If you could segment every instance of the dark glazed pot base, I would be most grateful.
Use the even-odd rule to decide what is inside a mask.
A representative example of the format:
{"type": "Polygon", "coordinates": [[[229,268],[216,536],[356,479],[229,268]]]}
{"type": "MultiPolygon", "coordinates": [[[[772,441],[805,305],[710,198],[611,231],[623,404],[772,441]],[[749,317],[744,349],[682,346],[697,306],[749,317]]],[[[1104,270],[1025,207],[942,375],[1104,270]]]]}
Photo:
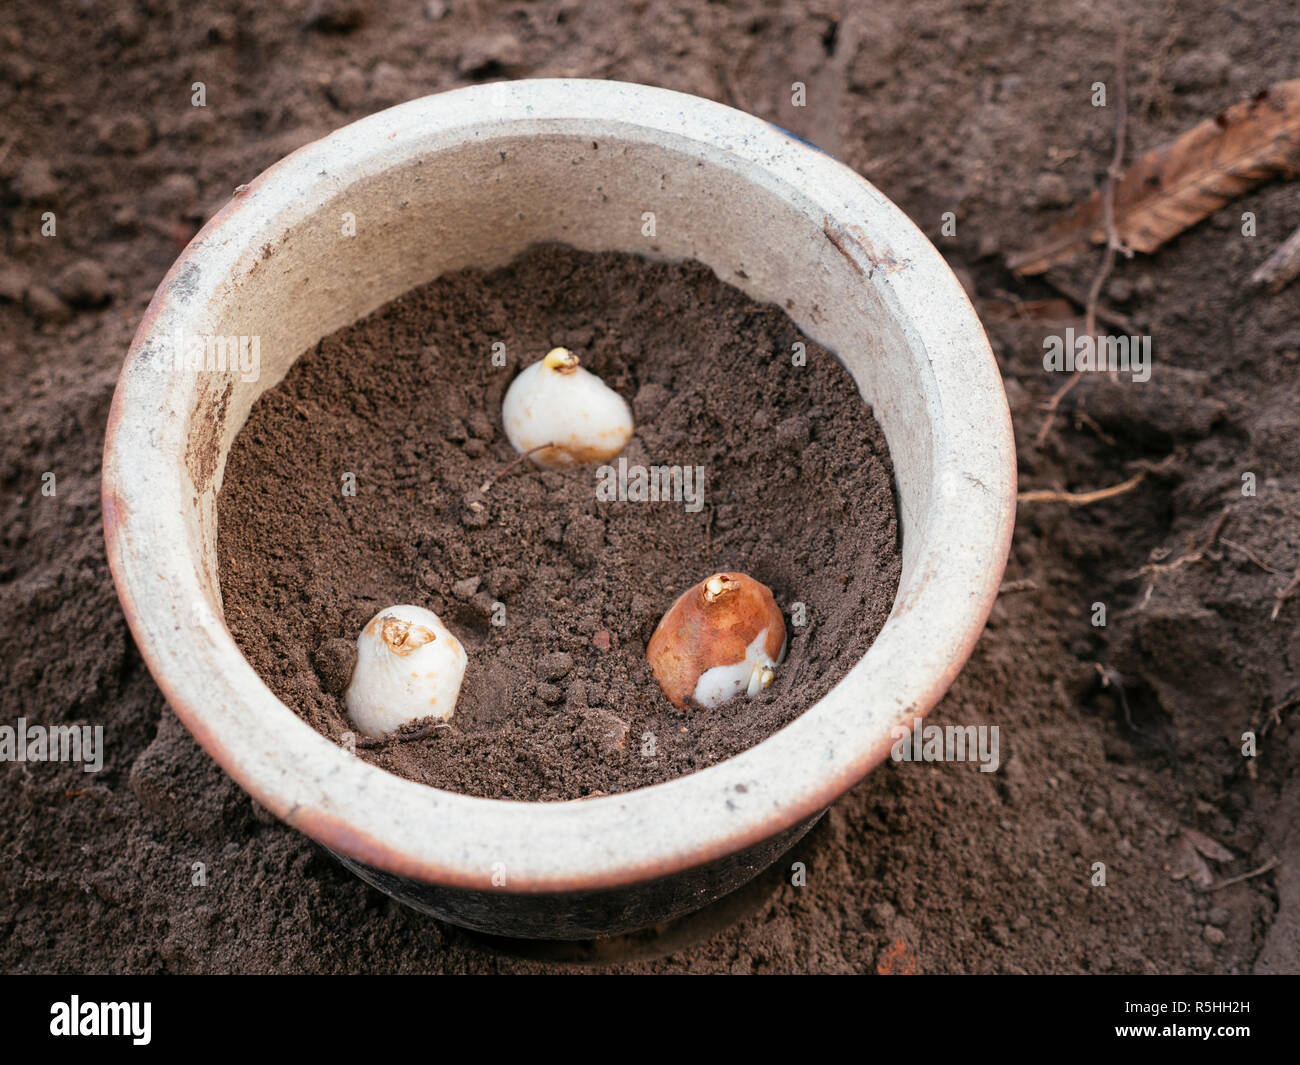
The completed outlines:
{"type": "MultiPolygon", "coordinates": [[[[408,906],[446,922],[485,935],[484,947],[508,953],[542,957],[548,952],[529,953],[522,944],[507,945],[510,940],[570,941],[557,950],[562,956],[569,947],[576,961],[583,961],[580,942],[656,928],[656,934],[668,935],[670,930],[659,927],[717,903],[719,913],[732,912],[727,903],[734,903],[735,914],[727,923],[744,916],[748,893],[735,900],[723,898],[754,880],[803,837],[825,811],[751,847],[714,862],[665,877],[617,888],[586,892],[529,894],[473,890],[441,886],[398,877],[331,851],[340,862],[366,882],[408,906]]],[[[701,916],[701,929],[710,923],[701,916]]],[[[587,949],[603,956],[604,950],[587,949]]]]}
{"type": "Polygon", "coordinates": [[[789,865],[800,844],[796,843],[787,853],[747,883],[700,909],[660,924],[636,931],[587,939],[561,940],[519,939],[476,932],[447,925],[447,934],[465,948],[516,959],[550,965],[603,966],[647,962],[677,954],[708,942],[735,925],[759,913],[777,897],[789,880],[789,865]]]}

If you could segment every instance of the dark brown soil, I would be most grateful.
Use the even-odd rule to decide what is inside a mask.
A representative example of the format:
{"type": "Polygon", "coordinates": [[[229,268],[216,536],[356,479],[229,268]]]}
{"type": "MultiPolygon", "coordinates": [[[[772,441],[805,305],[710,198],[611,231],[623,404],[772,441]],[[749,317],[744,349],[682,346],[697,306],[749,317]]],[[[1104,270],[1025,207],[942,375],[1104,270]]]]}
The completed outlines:
{"type": "Polygon", "coordinates": [[[440,278],[321,342],[254,408],[231,453],[219,502],[219,549],[225,614],[242,650],[278,695],[323,734],[340,743],[351,728],[330,652],[392,603],[413,603],[435,610],[464,644],[470,660],[453,721],[416,739],[392,738],[358,755],[406,778],[471,795],[528,800],[570,799],[646,786],[711,765],[766,738],[827,692],[867,650],[891,609],[900,569],[891,467],[882,433],[836,358],[809,341],[806,365],[793,366],[789,354],[800,335],[780,308],[760,306],[698,264],[657,264],[631,256],[542,247],[488,276],[473,270],[440,278]],[[541,471],[518,462],[501,424],[501,396],[517,371],[556,345],[566,345],[633,407],[636,431],[621,456],[631,467],[687,466],[702,472],[702,493],[678,500],[597,500],[597,466],[541,471]],[[768,585],[786,612],[801,603],[797,625],[787,617],[788,655],[771,687],[752,701],[742,696],[710,711],[677,711],[660,691],[645,659],[645,646],[659,619],[681,592],[720,570],[741,570],[768,585]],[[489,353],[503,341],[507,365],[494,366],[489,353]],[[341,491],[345,471],[355,475],[355,496],[341,491]]]}
{"type": "MultiPolygon", "coordinates": [[[[773,2],[578,4],[312,2],[189,5],[161,0],[100,6],[11,0],[0,36],[0,484],[0,717],[106,726],[106,768],[95,777],[70,764],[0,763],[0,967],[6,970],[261,971],[507,971],[547,966],[499,958],[361,884],[308,839],[267,818],[204,756],[166,708],[127,635],[106,570],[99,527],[98,458],[113,382],[144,305],[183,242],[239,184],[312,137],[391,102],[485,78],[579,74],[660,84],[751,109],[842,157],[914,217],[962,276],[989,328],[1016,420],[1022,487],[1089,490],[1120,483],[1143,461],[1172,463],[1129,492],[1093,506],[1022,505],[1005,590],[974,656],[931,720],[1002,727],[1002,768],[992,774],[968,765],[885,764],[844,797],[796,852],[809,869],[806,887],[785,882],[750,917],[664,959],[623,965],[640,971],[1295,972],[1300,948],[1300,593],[1278,600],[1300,561],[1300,340],[1293,287],[1273,297],[1246,289],[1247,276],[1300,221],[1294,184],[1264,184],[1151,255],[1121,261],[1104,300],[1155,339],[1155,374],[1146,385],[1081,384],[1042,448],[1034,446],[1045,400],[1061,383],[1042,369],[1042,335],[1061,326],[1004,313],[1015,302],[1056,296],[1047,282],[1015,279],[1001,260],[1103,179],[1115,110],[1090,106],[1090,84],[1113,79],[1117,28],[1130,26],[1131,153],[1155,146],[1270,82],[1294,76],[1300,12],[1272,3],[889,0],[866,9],[773,2]],[[1185,827],[1207,834],[1233,856],[1205,862],[1216,883],[1280,860],[1269,872],[1209,893],[1177,874],[1188,864],[1185,827]],[[1227,507],[1227,523],[1201,560],[1142,574],[1141,567],[1194,555],[1227,507]],[[1259,757],[1242,759],[1241,734],[1256,729],[1259,757]],[[193,81],[206,81],[208,107],[189,106],[193,81]],[[57,212],[58,237],[39,235],[43,211],[57,212]],[[1241,236],[1242,212],[1256,214],[1259,236],[1241,236]],[[793,81],[807,85],[807,107],[791,107],[793,81]],[[1091,625],[1094,602],[1108,604],[1107,626],[1091,625]],[[957,236],[941,237],[941,216],[956,214],[957,236]],[[192,887],[194,862],[206,864],[207,887],[192,887]],[[57,496],[40,494],[45,472],[57,475],[57,496]],[[1097,861],[1107,865],[1106,887],[1089,883],[1097,861]],[[1257,496],[1240,493],[1246,472],[1256,474],[1257,496]]],[[[1054,280],[1084,290],[1097,262],[1090,255],[1054,280]]]]}

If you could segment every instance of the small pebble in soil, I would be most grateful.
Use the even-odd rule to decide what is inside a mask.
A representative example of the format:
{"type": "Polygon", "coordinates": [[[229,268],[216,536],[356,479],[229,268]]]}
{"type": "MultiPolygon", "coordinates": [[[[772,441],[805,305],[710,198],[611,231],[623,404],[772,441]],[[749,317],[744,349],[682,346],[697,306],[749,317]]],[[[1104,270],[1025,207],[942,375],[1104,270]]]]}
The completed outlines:
{"type": "Polygon", "coordinates": [[[24,295],[24,308],[31,316],[39,321],[57,323],[67,321],[72,315],[71,307],[53,291],[44,285],[34,284],[28,287],[24,295]]]}
{"type": "Polygon", "coordinates": [[[572,669],[574,665],[574,658],[566,652],[552,652],[542,656],[538,663],[538,674],[549,681],[557,681],[566,676],[572,669]]]}
{"type": "Polygon", "coordinates": [[[311,0],[304,17],[304,24],[309,29],[327,33],[348,34],[360,28],[365,23],[365,7],[356,0],[311,0]]]}
{"type": "Polygon", "coordinates": [[[1051,172],[1045,172],[1038,175],[1034,182],[1032,197],[1033,205],[1042,208],[1057,208],[1069,205],[1073,201],[1068,183],[1062,175],[1051,172]]]}
{"type": "Polygon", "coordinates": [[[110,292],[110,283],[107,271],[99,262],[89,259],[81,259],[71,264],[59,273],[55,285],[60,296],[68,303],[75,307],[84,308],[98,307],[108,301],[110,292]]]}
{"type": "Polygon", "coordinates": [[[37,158],[29,158],[19,165],[11,181],[11,187],[16,196],[25,203],[35,204],[52,202],[58,195],[59,185],[48,162],[37,158]]]}

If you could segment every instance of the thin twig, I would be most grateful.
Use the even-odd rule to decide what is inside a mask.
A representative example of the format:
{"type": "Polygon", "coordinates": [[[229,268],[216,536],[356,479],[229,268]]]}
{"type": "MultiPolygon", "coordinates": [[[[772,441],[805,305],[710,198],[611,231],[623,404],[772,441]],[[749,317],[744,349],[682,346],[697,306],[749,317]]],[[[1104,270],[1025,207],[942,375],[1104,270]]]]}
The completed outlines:
{"type": "Polygon", "coordinates": [[[1168,96],[1162,84],[1169,52],[1182,30],[1181,20],[1177,16],[1177,8],[1178,0],[1166,0],[1160,21],[1168,27],[1165,35],[1156,47],[1149,65],[1149,73],[1142,106],[1143,118],[1149,121],[1158,103],[1162,108],[1168,96]]]}
{"type": "Polygon", "coordinates": [[[484,494],[503,476],[526,459],[538,452],[555,446],[553,442],[548,442],[521,453],[509,462],[503,466],[486,481],[482,485],[479,491],[484,494]]]}
{"type": "MultiPolygon", "coordinates": [[[[1085,304],[1085,335],[1095,337],[1098,312],[1098,302],[1102,288],[1113,269],[1116,252],[1123,246],[1114,223],[1115,188],[1123,173],[1123,162],[1127,129],[1127,83],[1126,72],[1127,30],[1121,29],[1116,66],[1117,111],[1114,149],[1102,193],[1103,218],[1106,235],[1106,245],[1102,260],[1090,287],[1085,304]]],[[[1076,385],[1083,371],[1077,369],[1074,375],[1047,401],[1045,417],[1035,438],[1035,446],[1041,447],[1049,434],[1061,402],[1076,385]]]]}
{"type": "Polygon", "coordinates": [[[1230,508],[1225,506],[1211,527],[1201,546],[1187,552],[1171,563],[1150,563],[1140,568],[1133,576],[1150,575],[1172,571],[1186,565],[1204,561],[1207,554],[1217,541],[1230,513],[1230,508]]]}
{"type": "Polygon", "coordinates": [[[1077,422],[1089,428],[1106,444],[1113,447],[1116,443],[1115,438],[1105,432],[1100,426],[1083,408],[1079,407],[1075,410],[1074,415],[1077,422]]]}
{"type": "Polygon", "coordinates": [[[1294,231],[1251,276],[1250,281],[1252,285],[1266,288],[1268,292],[1275,294],[1284,288],[1300,275],[1300,226],[1294,231]]]}
{"type": "Polygon", "coordinates": [[[1280,725],[1282,720],[1282,713],[1300,704],[1300,697],[1293,696],[1274,706],[1265,711],[1262,719],[1259,725],[1253,729],[1261,738],[1266,735],[1269,729],[1274,725],[1280,725]]]}
{"type": "Polygon", "coordinates": [[[1206,888],[1206,892],[1215,891],[1260,876],[1270,871],[1279,865],[1280,861],[1278,857],[1274,856],[1258,868],[1249,872],[1228,878],[1206,888]]]}
{"type": "Polygon", "coordinates": [[[1070,506],[1082,506],[1112,498],[1130,491],[1144,480],[1148,471],[1144,469],[1122,483],[1106,488],[1083,493],[1075,493],[1053,490],[1032,490],[1018,494],[1018,501],[1022,503],[1035,502],[1063,502],[1070,506]]]}
{"type": "MultiPolygon", "coordinates": [[[[1125,334],[1132,334],[1137,332],[1130,318],[1098,302],[1095,308],[1095,312],[1097,320],[1115,327],[1125,334]]],[[[1043,280],[1068,300],[1082,308],[1086,307],[1087,295],[1067,282],[1045,274],[1043,280]]]]}
{"type": "Polygon", "coordinates": [[[1101,291],[1114,266],[1115,253],[1123,246],[1115,225],[1114,214],[1115,187],[1122,178],[1127,125],[1127,90],[1126,67],[1127,31],[1121,30],[1118,59],[1116,65],[1117,109],[1114,151],[1107,175],[1103,198],[1103,217],[1107,240],[1102,262],[1092,282],[1085,307],[1085,330],[1089,336],[1096,336],[1097,306],[1101,291]]]}
{"type": "Polygon", "coordinates": [[[1176,449],[1158,462],[1139,461],[1139,472],[1120,484],[1086,493],[1072,493],[1061,490],[1032,490],[1020,493],[1018,497],[1018,502],[1064,502],[1072,506],[1085,505],[1113,497],[1128,491],[1135,487],[1149,474],[1160,474],[1181,461],[1184,456],[1182,449],[1176,449]]]}
{"type": "Polygon", "coordinates": [[[1171,741],[1162,736],[1144,729],[1137,725],[1132,714],[1120,673],[1114,668],[1093,662],[1103,688],[1114,688],[1127,726],[1136,734],[1158,745],[1169,755],[1172,764],[1177,771],[1180,764],[1176,749],[1171,741]]]}
{"type": "Polygon", "coordinates": [[[1208,552],[1212,549],[1229,517],[1231,507],[1225,506],[1212,525],[1200,547],[1188,551],[1171,563],[1149,563],[1130,575],[1130,579],[1146,575],[1149,579],[1140,602],[1124,613],[1138,613],[1143,611],[1149,603],[1160,575],[1193,563],[1204,561],[1208,552]]]}
{"type": "Polygon", "coordinates": [[[1035,446],[1040,447],[1044,443],[1054,421],[1057,410],[1061,402],[1077,384],[1083,371],[1080,369],[1075,371],[1068,381],[1057,392],[1052,395],[1044,407],[1045,417],[1035,438],[1035,446]]]}
{"type": "Polygon", "coordinates": [[[1252,562],[1261,569],[1272,574],[1279,574],[1283,571],[1278,570],[1260,559],[1247,547],[1225,537],[1221,537],[1219,541],[1225,546],[1236,550],[1242,553],[1252,562]]]}
{"type": "Polygon", "coordinates": [[[1275,595],[1276,600],[1272,611],[1270,621],[1276,619],[1284,603],[1300,586],[1300,565],[1297,565],[1294,575],[1289,583],[1275,595]]]}

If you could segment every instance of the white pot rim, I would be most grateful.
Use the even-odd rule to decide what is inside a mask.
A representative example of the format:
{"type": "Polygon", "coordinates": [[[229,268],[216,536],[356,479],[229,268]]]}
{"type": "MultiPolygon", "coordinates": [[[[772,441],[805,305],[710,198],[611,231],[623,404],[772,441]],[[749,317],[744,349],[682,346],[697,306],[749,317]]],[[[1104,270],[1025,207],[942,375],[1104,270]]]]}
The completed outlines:
{"type": "Polygon", "coordinates": [[[888,756],[897,726],[931,710],[965,663],[995,601],[1010,542],[1015,506],[1015,449],[1001,378],[974,310],[940,254],[902,212],[851,169],[756,117],[688,95],[639,85],[577,79],[539,79],[472,87],[415,100],[357,121],[293,153],[257,178],[216,215],[184,251],[159,288],[134,339],[113,402],[105,445],[103,499],[109,563],[137,646],[172,708],[213,758],[268,810],[335,851],[387,872],[432,883],[486,891],[541,892],[600,890],[664,876],[730,855],[816,814],[888,756]],[[734,160],[770,186],[833,219],[861,219],[865,228],[836,233],[835,246],[891,305],[902,309],[927,357],[935,459],[918,574],[899,593],[889,620],[870,650],[828,694],[780,732],[733,758],[685,777],[629,793],[572,802],[533,803],[475,798],[434,789],[374,768],[328,741],[289,711],[256,675],[215,612],[195,607],[208,593],[178,515],[189,507],[169,433],[182,414],[169,406],[149,357],[153,338],[170,335],[196,305],[221,298],[222,279],[240,254],[297,210],[314,182],[345,183],[454,138],[563,129],[593,123],[734,160]]]}

